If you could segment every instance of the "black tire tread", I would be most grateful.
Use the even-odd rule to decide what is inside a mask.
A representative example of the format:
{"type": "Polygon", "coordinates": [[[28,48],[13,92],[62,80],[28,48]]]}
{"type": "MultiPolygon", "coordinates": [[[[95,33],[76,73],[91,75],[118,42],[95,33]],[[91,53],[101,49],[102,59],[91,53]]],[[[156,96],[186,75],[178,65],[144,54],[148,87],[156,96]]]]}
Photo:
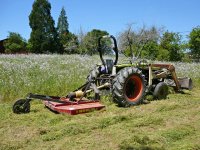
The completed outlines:
{"type": "Polygon", "coordinates": [[[136,105],[142,103],[142,101],[145,95],[145,87],[146,89],[144,78],[141,71],[137,68],[131,67],[128,67],[124,68],[117,73],[115,78],[113,79],[112,88],[113,101],[118,104],[118,106],[124,107],[128,107],[132,105],[136,105]],[[134,74],[135,74],[141,77],[143,84],[143,93],[141,97],[135,102],[133,102],[126,100],[125,96],[123,91],[124,85],[127,79],[134,74]]]}
{"type": "Polygon", "coordinates": [[[157,84],[155,88],[153,93],[154,99],[161,100],[162,99],[166,99],[168,94],[168,86],[165,82],[161,82],[157,84]]]}
{"type": "Polygon", "coordinates": [[[13,113],[19,114],[24,113],[29,113],[30,111],[30,103],[28,103],[30,102],[26,103],[26,99],[21,99],[17,100],[14,104],[12,108],[13,113]],[[26,105],[23,104],[27,103],[26,104],[26,105]]]}
{"type": "Polygon", "coordinates": [[[91,70],[87,78],[88,81],[91,81],[96,80],[96,79],[99,75],[100,74],[99,69],[99,67],[93,67],[95,68],[91,70]]]}

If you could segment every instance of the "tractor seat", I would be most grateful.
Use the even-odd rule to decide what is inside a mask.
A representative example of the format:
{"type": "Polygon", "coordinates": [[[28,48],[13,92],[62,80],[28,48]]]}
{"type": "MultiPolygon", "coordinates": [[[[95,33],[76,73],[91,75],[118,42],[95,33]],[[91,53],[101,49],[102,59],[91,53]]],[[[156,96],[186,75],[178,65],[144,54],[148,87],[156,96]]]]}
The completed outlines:
{"type": "Polygon", "coordinates": [[[112,73],[112,68],[113,70],[114,63],[112,59],[106,59],[106,69],[107,67],[106,72],[110,74],[112,73]]]}

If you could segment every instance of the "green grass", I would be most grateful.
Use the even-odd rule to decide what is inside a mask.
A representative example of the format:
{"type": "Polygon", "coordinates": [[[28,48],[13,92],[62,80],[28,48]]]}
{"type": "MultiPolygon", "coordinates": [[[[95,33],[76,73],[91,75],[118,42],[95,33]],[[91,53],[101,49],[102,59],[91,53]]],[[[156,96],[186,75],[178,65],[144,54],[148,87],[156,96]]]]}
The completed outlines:
{"type": "MultiPolygon", "coordinates": [[[[53,113],[44,107],[40,101],[31,102],[31,113],[18,115],[12,113],[12,105],[15,100],[19,98],[23,98],[29,92],[54,95],[64,95],[84,82],[89,71],[94,65],[98,58],[97,56],[91,57],[82,57],[74,55],[69,56],[49,55],[30,55],[26,56],[22,55],[4,55],[0,57],[0,121],[0,149],[4,150],[13,149],[22,149],[26,150],[31,149],[82,149],[89,150],[97,149],[148,150],[161,150],[165,149],[176,150],[195,150],[200,149],[200,85],[200,70],[191,74],[193,68],[188,64],[184,64],[186,69],[188,69],[188,74],[181,70],[179,65],[176,66],[179,74],[185,74],[195,78],[194,80],[195,88],[191,91],[185,91],[185,94],[170,94],[167,100],[153,101],[149,104],[136,106],[129,108],[120,108],[111,102],[111,96],[103,97],[102,103],[106,105],[106,110],[102,111],[97,111],[85,114],[73,116],[53,113]]],[[[195,64],[198,69],[199,64],[195,64]]]]}

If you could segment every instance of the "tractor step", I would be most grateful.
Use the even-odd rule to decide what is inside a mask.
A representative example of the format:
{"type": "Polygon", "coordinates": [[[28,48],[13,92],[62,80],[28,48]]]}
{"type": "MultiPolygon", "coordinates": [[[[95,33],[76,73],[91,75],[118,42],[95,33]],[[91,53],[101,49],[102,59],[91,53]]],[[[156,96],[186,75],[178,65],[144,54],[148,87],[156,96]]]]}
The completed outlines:
{"type": "Polygon", "coordinates": [[[73,115],[81,114],[97,110],[99,110],[105,107],[106,106],[102,105],[99,101],[84,101],[78,102],[80,103],[74,102],[64,103],[64,104],[56,102],[48,101],[44,101],[45,106],[46,106],[50,109],[54,111],[59,113],[63,113],[73,115]]]}

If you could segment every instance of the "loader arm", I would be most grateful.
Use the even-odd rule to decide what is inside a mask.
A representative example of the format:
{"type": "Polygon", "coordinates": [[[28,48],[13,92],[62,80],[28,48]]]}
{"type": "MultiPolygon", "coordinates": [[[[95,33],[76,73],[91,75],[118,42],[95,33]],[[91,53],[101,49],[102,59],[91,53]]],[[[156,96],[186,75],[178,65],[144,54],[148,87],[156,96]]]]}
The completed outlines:
{"type": "Polygon", "coordinates": [[[172,77],[174,81],[176,86],[175,85],[175,90],[178,91],[182,88],[181,87],[179,83],[178,78],[175,71],[175,67],[171,64],[152,64],[151,66],[153,67],[164,68],[170,71],[172,75],[172,77]]]}

